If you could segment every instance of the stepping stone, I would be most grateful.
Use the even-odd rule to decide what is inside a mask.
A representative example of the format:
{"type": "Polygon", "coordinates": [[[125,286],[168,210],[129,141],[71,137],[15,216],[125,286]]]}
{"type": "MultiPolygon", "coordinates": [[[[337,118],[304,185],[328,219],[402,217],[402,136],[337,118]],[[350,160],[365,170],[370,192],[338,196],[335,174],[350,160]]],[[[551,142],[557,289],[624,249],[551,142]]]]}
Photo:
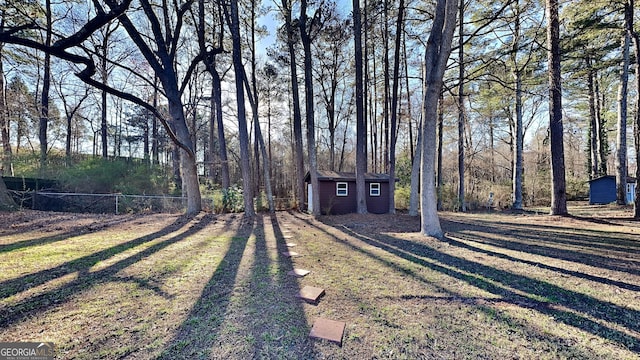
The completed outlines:
{"type": "Polygon", "coordinates": [[[320,339],[324,339],[336,343],[340,346],[342,346],[342,340],[346,324],[347,323],[331,320],[319,318],[315,320],[310,333],[308,337],[320,339]]]}
{"type": "Polygon", "coordinates": [[[299,253],[291,251],[286,251],[281,253],[283,254],[283,255],[287,257],[289,257],[302,256],[299,253]]]}
{"type": "Polygon", "coordinates": [[[323,295],[325,294],[325,290],[321,288],[314,287],[308,286],[304,286],[300,291],[297,296],[302,299],[308,302],[315,303],[317,303],[318,299],[323,295]]]}
{"type": "Polygon", "coordinates": [[[284,235],[283,238],[286,239],[290,239],[294,237],[291,235],[284,235]]]}
{"type": "Polygon", "coordinates": [[[309,274],[310,272],[309,270],[301,269],[293,269],[286,274],[297,277],[303,277],[309,274]]]}
{"type": "Polygon", "coordinates": [[[286,246],[289,247],[294,247],[297,245],[294,243],[286,243],[286,246]]]}

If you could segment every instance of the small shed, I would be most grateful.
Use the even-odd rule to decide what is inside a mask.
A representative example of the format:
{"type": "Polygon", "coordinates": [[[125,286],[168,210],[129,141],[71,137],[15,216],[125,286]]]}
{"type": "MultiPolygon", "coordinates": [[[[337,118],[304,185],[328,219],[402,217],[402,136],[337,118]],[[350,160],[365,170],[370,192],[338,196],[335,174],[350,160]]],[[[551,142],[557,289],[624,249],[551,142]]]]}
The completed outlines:
{"type": "MultiPolygon", "coordinates": [[[[356,177],[355,173],[347,172],[339,172],[323,170],[317,170],[321,213],[335,215],[340,214],[355,213],[357,210],[356,193],[356,177]]],[[[370,173],[366,173],[365,177],[366,199],[368,212],[378,214],[387,213],[389,209],[389,175],[385,174],[370,173]]],[[[308,210],[312,211],[314,205],[311,201],[311,193],[312,189],[311,185],[310,172],[305,175],[305,181],[307,184],[307,190],[308,210]]]]}
{"type": "MultiPolygon", "coordinates": [[[[589,181],[589,204],[606,204],[616,202],[617,197],[616,194],[616,177],[612,175],[606,175],[593,179],[589,181]]],[[[626,200],[627,204],[633,203],[635,198],[636,179],[628,176],[626,187],[626,200]]]]}

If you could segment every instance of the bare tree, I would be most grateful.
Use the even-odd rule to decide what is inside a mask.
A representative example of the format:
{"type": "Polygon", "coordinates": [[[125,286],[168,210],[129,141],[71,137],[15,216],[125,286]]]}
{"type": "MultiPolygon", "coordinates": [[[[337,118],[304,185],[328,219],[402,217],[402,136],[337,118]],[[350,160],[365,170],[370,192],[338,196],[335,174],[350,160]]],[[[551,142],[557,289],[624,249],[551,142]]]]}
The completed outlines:
{"type": "Polygon", "coordinates": [[[80,111],[84,102],[89,96],[91,93],[89,87],[85,85],[85,87],[81,89],[77,87],[72,87],[73,93],[68,95],[64,90],[70,85],[65,83],[66,76],[64,74],[57,82],[57,86],[56,88],[58,95],[62,102],[66,120],[66,131],[65,150],[65,154],[67,165],[70,165],[71,160],[73,127],[73,120],[80,111]]]}
{"type": "Polygon", "coordinates": [[[396,33],[394,55],[393,80],[391,107],[391,132],[389,148],[389,155],[388,159],[389,163],[389,213],[395,213],[395,188],[396,146],[398,123],[398,91],[400,80],[399,70],[400,58],[401,38],[403,31],[403,20],[405,9],[404,0],[399,0],[398,14],[396,24],[396,33]]]}
{"type": "Polygon", "coordinates": [[[551,207],[550,211],[551,215],[565,215],[568,213],[567,208],[567,204],[564,155],[563,130],[562,118],[560,57],[558,4],[558,0],[546,0],[547,34],[549,90],[549,117],[550,123],[549,127],[550,137],[551,165],[551,207]]]}
{"type": "Polygon", "coordinates": [[[616,169],[616,198],[619,205],[626,205],[626,197],[627,177],[628,173],[627,166],[627,137],[628,85],[630,61],[630,47],[631,37],[633,30],[633,0],[627,0],[624,7],[625,17],[625,26],[622,39],[622,62],[620,72],[620,82],[618,90],[617,144],[617,154],[615,163],[616,169]]]}
{"type": "MultiPolygon", "coordinates": [[[[99,70],[99,75],[103,83],[107,84],[111,73],[114,69],[114,66],[109,62],[110,50],[113,46],[112,37],[119,27],[117,22],[109,22],[105,27],[97,30],[93,39],[95,50],[100,55],[100,60],[98,64],[99,70]]],[[[108,100],[108,93],[106,90],[102,90],[100,96],[101,101],[100,132],[102,157],[107,159],[108,153],[108,100]]]]}
{"type": "MultiPolygon", "coordinates": [[[[195,66],[190,66],[181,85],[175,66],[178,49],[181,39],[184,16],[192,4],[191,0],[181,5],[165,3],[164,10],[160,15],[148,0],[140,0],[140,9],[130,9],[131,0],[120,2],[114,0],[106,0],[107,9],[99,3],[94,1],[95,13],[75,33],[58,39],[49,46],[44,42],[39,42],[25,36],[25,30],[38,28],[37,22],[33,21],[11,28],[6,28],[0,32],[0,42],[11,43],[40,50],[62,59],[82,65],[84,69],[77,74],[86,83],[118,97],[135,103],[146,108],[161,119],[169,136],[181,150],[181,165],[183,181],[186,183],[187,213],[192,214],[201,211],[201,198],[197,176],[195,155],[185,118],[181,96],[186,82],[195,66]],[[96,31],[116,19],[123,27],[139,52],[159,79],[168,103],[169,119],[165,118],[156,108],[133,93],[119,90],[93,78],[96,73],[97,67],[93,58],[82,51],[86,40],[96,31]],[[148,26],[142,27],[131,20],[129,12],[136,12],[136,21],[146,21],[148,26]],[[150,29],[150,33],[143,36],[140,32],[140,28],[150,29]]],[[[133,75],[148,81],[148,76],[130,71],[133,75]]],[[[202,59],[195,57],[192,64],[196,64],[202,59]]]]}
{"type": "Polygon", "coordinates": [[[422,152],[421,175],[421,231],[423,235],[441,237],[442,231],[437,213],[437,193],[435,183],[436,137],[436,128],[438,117],[438,102],[443,83],[443,78],[449,56],[451,52],[451,46],[454,32],[456,27],[457,8],[458,0],[437,0],[432,26],[425,52],[425,73],[424,80],[422,137],[423,141],[422,152]]]}
{"type": "Polygon", "coordinates": [[[292,2],[289,0],[281,0],[281,5],[280,10],[284,19],[284,25],[285,37],[288,51],[290,72],[291,85],[293,116],[294,159],[296,174],[296,197],[298,208],[302,209],[305,199],[305,191],[304,180],[305,176],[303,143],[302,132],[302,118],[300,106],[299,86],[297,72],[297,65],[295,45],[297,37],[296,29],[293,23],[292,14],[292,2]]]}
{"type": "MultiPolygon", "coordinates": [[[[636,60],[635,79],[636,91],[635,106],[636,104],[634,124],[634,143],[635,149],[636,171],[635,173],[636,181],[634,205],[634,219],[640,220],[640,143],[640,35],[635,30],[632,23],[631,32],[634,45],[634,52],[636,60]]],[[[633,12],[634,6],[634,0],[629,0],[631,11],[633,12]]],[[[634,18],[632,13],[630,18],[634,18]]]]}
{"type": "Polygon", "coordinates": [[[310,202],[313,204],[312,208],[312,212],[314,216],[320,215],[321,211],[319,204],[320,204],[317,173],[318,168],[315,129],[314,97],[311,44],[318,30],[321,26],[320,22],[322,17],[322,8],[323,4],[318,4],[313,16],[310,19],[307,13],[308,5],[307,0],[302,0],[300,6],[300,16],[299,20],[300,36],[304,51],[305,92],[305,100],[307,131],[307,143],[309,164],[309,168],[312,190],[310,202]]]}
{"type": "Polygon", "coordinates": [[[464,0],[460,0],[458,5],[459,17],[458,37],[459,42],[458,49],[458,120],[458,185],[458,211],[466,212],[465,195],[465,153],[464,149],[465,137],[464,131],[466,118],[464,100],[465,71],[464,56],[464,12],[465,4],[464,0]]]}
{"type": "Polygon", "coordinates": [[[224,30],[224,12],[220,3],[215,4],[217,11],[209,15],[212,20],[207,22],[207,14],[205,11],[205,0],[198,0],[198,14],[197,21],[193,22],[197,24],[198,43],[200,52],[205,68],[212,78],[211,95],[211,117],[209,121],[209,148],[210,174],[215,173],[215,165],[213,159],[217,150],[217,155],[220,162],[221,180],[221,185],[223,190],[227,190],[230,186],[230,179],[228,161],[226,140],[224,130],[222,96],[222,79],[220,73],[217,68],[217,57],[224,52],[223,46],[224,30]],[[209,40],[206,35],[210,33],[214,34],[209,40]]]}
{"type": "MultiPolygon", "coordinates": [[[[0,43],[0,141],[2,141],[2,147],[3,153],[0,168],[1,172],[7,171],[8,173],[12,175],[12,150],[9,137],[9,124],[8,113],[6,104],[5,79],[3,64],[3,58],[4,44],[0,43]]],[[[4,20],[0,20],[0,24],[1,26],[4,20]]]]}
{"type": "Polygon", "coordinates": [[[238,8],[237,1],[230,1],[230,26],[233,43],[233,50],[232,55],[235,74],[235,79],[238,119],[238,133],[240,145],[240,165],[243,179],[243,187],[244,213],[246,217],[251,217],[255,216],[253,196],[253,189],[251,185],[251,178],[252,180],[250,161],[249,142],[246,117],[244,90],[244,68],[242,62],[241,44],[238,8]]]}
{"type": "MultiPolygon", "coordinates": [[[[40,154],[40,168],[41,172],[45,168],[48,150],[48,144],[47,131],[49,119],[49,105],[51,76],[51,57],[50,53],[46,52],[45,53],[43,68],[43,81],[41,93],[39,128],[40,154]]],[[[44,42],[45,46],[50,47],[52,40],[52,17],[51,0],[45,0],[45,20],[46,26],[44,30],[45,32],[45,37],[44,42]]]]}
{"type": "Polygon", "coordinates": [[[362,39],[362,34],[361,17],[359,0],[353,0],[354,35],[355,57],[355,69],[356,117],[356,190],[357,212],[360,214],[368,213],[365,194],[365,173],[367,168],[366,147],[366,123],[364,109],[364,99],[362,39]]]}
{"type": "MultiPolygon", "coordinates": [[[[243,78],[248,97],[248,99],[254,113],[254,121],[256,121],[255,132],[256,140],[263,164],[263,173],[265,184],[265,189],[270,213],[271,212],[275,212],[275,206],[273,194],[273,189],[271,183],[271,168],[270,157],[267,151],[259,121],[259,117],[256,115],[258,111],[257,98],[256,92],[258,92],[257,81],[254,73],[252,76],[252,81],[253,85],[249,84],[248,78],[245,73],[243,78]]],[[[260,161],[256,158],[256,162],[260,161]]]]}

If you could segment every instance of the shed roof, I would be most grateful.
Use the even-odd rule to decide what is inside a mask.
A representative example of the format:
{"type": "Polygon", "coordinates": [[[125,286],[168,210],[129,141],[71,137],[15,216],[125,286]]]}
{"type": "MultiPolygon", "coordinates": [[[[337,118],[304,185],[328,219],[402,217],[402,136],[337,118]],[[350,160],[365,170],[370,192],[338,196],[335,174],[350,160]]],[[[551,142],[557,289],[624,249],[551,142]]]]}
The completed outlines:
{"type": "MultiPolygon", "coordinates": [[[[612,175],[605,175],[603,176],[602,176],[589,180],[590,183],[593,182],[608,178],[616,180],[616,176],[612,175]]],[[[627,183],[636,183],[636,178],[632,177],[627,177],[627,183]]]]}
{"type": "MultiPolygon", "coordinates": [[[[317,172],[319,180],[330,181],[356,181],[356,174],[353,172],[339,172],[327,170],[318,170],[317,172]]],[[[365,180],[368,181],[385,182],[389,182],[389,174],[371,173],[365,173],[365,180]]],[[[305,182],[310,182],[310,174],[308,171],[305,177],[305,182]]]]}

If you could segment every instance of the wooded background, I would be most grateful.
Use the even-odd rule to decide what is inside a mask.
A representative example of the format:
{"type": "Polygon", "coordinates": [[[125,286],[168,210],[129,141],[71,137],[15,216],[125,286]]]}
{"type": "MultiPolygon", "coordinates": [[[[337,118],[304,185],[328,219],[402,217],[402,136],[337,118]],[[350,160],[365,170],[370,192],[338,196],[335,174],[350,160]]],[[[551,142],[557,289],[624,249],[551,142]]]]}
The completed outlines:
{"type": "MultiPolygon", "coordinates": [[[[310,168],[349,171],[390,173],[399,179],[394,207],[409,207],[409,189],[416,156],[420,155],[422,120],[429,106],[425,101],[428,72],[432,70],[424,55],[438,18],[437,4],[452,7],[452,1],[370,0],[343,2],[304,0],[178,1],[156,0],[3,0],[0,4],[0,121],[3,175],[55,176],[98,159],[138,158],[171,182],[148,191],[189,192],[191,210],[197,210],[194,188],[227,189],[234,184],[245,192],[245,208],[253,208],[253,195],[262,193],[283,199],[292,207],[303,207],[305,187],[301,179],[310,168]],[[365,160],[356,162],[358,145],[365,160]]],[[[562,82],[560,124],[562,150],[551,151],[553,139],[549,118],[550,68],[547,3],[531,0],[485,1],[456,1],[457,23],[440,93],[436,138],[424,140],[436,148],[438,208],[461,210],[486,206],[491,192],[496,206],[520,209],[526,205],[551,204],[551,155],[562,156],[568,199],[585,199],[588,180],[612,173],[622,180],[636,172],[637,144],[638,88],[638,42],[633,0],[559,1],[558,48],[562,82]]]]}

